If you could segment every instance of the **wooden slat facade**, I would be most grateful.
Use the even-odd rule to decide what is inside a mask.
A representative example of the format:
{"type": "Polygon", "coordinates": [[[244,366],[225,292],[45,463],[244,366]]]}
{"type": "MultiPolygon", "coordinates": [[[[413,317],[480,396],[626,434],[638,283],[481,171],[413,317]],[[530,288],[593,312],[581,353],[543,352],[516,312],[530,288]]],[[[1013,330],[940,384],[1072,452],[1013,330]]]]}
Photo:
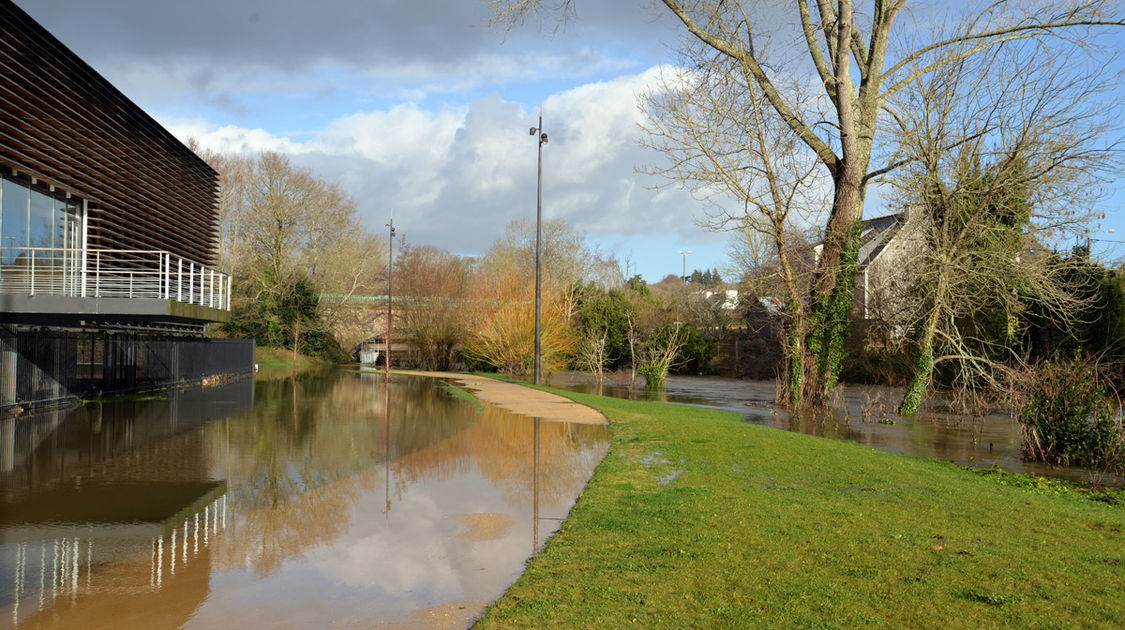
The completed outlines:
{"type": "Polygon", "coordinates": [[[86,200],[88,211],[88,248],[162,250],[208,265],[216,264],[218,176],[207,164],[100,75],[9,0],[0,0],[0,165],[39,179],[86,200]]]}

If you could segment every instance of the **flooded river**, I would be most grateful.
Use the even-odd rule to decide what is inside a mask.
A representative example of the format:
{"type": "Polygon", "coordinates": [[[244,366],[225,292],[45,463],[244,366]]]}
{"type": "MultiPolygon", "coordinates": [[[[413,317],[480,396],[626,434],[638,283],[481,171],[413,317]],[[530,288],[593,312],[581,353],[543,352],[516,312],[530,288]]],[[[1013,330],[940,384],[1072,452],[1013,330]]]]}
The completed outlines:
{"type": "Polygon", "coordinates": [[[0,423],[0,628],[344,628],[463,627],[518,576],[527,558],[560,523],[608,447],[608,427],[533,420],[456,396],[441,381],[396,375],[387,389],[380,376],[339,373],[257,382],[247,380],[217,387],[179,392],[161,399],[95,404],[0,423]]]}
{"type": "Polygon", "coordinates": [[[854,441],[890,451],[984,467],[996,466],[1009,471],[1124,487],[1125,478],[1077,468],[1057,467],[1023,461],[1020,424],[1007,415],[996,413],[980,416],[955,413],[932,401],[914,418],[901,418],[894,413],[902,394],[901,388],[841,385],[831,412],[826,418],[799,419],[774,405],[775,385],[774,381],[755,381],[705,376],[669,376],[663,390],[648,390],[643,387],[629,387],[627,382],[606,382],[600,389],[592,383],[590,374],[563,372],[550,375],[549,384],[566,390],[640,400],[651,400],[721,409],[738,413],[748,422],[824,437],[854,441]]]}

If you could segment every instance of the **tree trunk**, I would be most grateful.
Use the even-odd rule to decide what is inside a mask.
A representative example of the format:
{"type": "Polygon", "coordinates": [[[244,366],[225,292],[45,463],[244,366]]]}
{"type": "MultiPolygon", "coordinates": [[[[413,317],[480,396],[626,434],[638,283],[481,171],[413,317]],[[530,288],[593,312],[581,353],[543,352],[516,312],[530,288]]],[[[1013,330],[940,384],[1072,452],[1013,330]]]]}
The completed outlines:
{"type": "Polygon", "coordinates": [[[862,178],[858,168],[850,168],[848,174],[837,179],[835,199],[810,292],[810,309],[805,345],[803,402],[815,406],[827,406],[838,377],[843,354],[843,346],[849,331],[851,313],[854,302],[856,270],[862,225],[860,214],[863,202],[862,178]]]}
{"type": "Polygon", "coordinates": [[[903,398],[898,408],[898,413],[903,416],[914,416],[927,390],[931,380],[933,368],[933,328],[928,328],[919,343],[911,377],[903,398]]]}
{"type": "Polygon", "coordinates": [[[898,409],[899,414],[905,416],[913,416],[925,395],[931,381],[934,363],[933,356],[933,342],[941,314],[941,306],[946,298],[947,282],[946,272],[947,267],[943,265],[942,271],[938,278],[932,303],[920,337],[912,374],[903,398],[898,409]]]}

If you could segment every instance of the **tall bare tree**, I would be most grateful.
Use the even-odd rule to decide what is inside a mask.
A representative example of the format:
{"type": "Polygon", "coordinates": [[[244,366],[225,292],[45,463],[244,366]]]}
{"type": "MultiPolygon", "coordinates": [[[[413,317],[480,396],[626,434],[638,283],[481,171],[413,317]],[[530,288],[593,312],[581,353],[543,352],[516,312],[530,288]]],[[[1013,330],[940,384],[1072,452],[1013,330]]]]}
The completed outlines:
{"type": "MultiPolygon", "coordinates": [[[[619,287],[624,281],[619,265],[613,256],[605,256],[596,248],[587,243],[585,234],[561,219],[550,219],[542,222],[541,266],[543,278],[557,289],[563,290],[563,306],[568,322],[575,316],[580,292],[584,284],[592,283],[603,288],[619,287]]],[[[482,263],[487,273],[490,268],[505,269],[515,266],[523,269],[534,270],[535,260],[535,223],[526,219],[511,222],[506,227],[504,233],[484,256],[482,263]]]]}
{"type": "MultiPolygon", "coordinates": [[[[382,275],[385,245],[364,230],[358,217],[354,200],[337,185],[317,177],[309,170],[294,166],[287,156],[277,153],[243,156],[201,151],[195,148],[220,174],[220,257],[223,268],[234,275],[235,303],[261,303],[274,310],[301,279],[309,281],[316,294],[330,296],[317,302],[320,321],[347,348],[369,332],[361,311],[350,307],[348,300],[352,295],[376,292],[382,275]]],[[[299,334],[301,323],[294,321],[295,333],[299,334]]]]}
{"type": "Polygon", "coordinates": [[[676,69],[666,71],[657,87],[642,96],[642,106],[648,118],[646,144],[669,157],[667,165],[651,167],[651,171],[689,188],[698,197],[711,205],[712,210],[700,223],[709,230],[732,230],[742,236],[747,247],[759,246],[750,253],[760,266],[772,265],[786,303],[785,355],[787,359],[785,386],[786,399],[792,404],[800,404],[804,373],[803,363],[808,309],[804,301],[807,285],[792,251],[798,235],[827,211],[829,189],[815,156],[808,152],[773,110],[752,76],[704,46],[685,47],[684,56],[676,69]]]}
{"type": "Polygon", "coordinates": [[[446,370],[452,364],[454,348],[464,342],[468,333],[472,309],[468,301],[472,283],[473,269],[469,262],[432,246],[419,246],[403,245],[397,257],[395,276],[396,293],[406,301],[399,308],[399,320],[396,324],[409,343],[415,362],[427,369],[446,370]]]}
{"type": "MultiPolygon", "coordinates": [[[[892,138],[880,137],[880,124],[889,102],[897,93],[931,73],[1006,42],[1064,36],[1077,45],[1088,40],[1091,28],[1125,25],[1110,0],[1042,0],[1037,2],[972,4],[948,21],[906,12],[907,0],[877,0],[857,4],[849,0],[796,0],[791,7],[777,8],[772,3],[731,0],[661,0],[661,4],[681,23],[691,37],[750,77],[791,133],[813,154],[832,180],[833,201],[824,226],[824,240],[809,292],[808,332],[806,336],[802,401],[827,405],[837,378],[855,292],[855,274],[865,193],[868,184],[902,164],[892,138]],[[787,78],[807,76],[818,92],[813,99],[796,98],[784,88],[787,78]]],[[[509,27],[546,8],[540,0],[492,0],[497,20],[509,27]]],[[[573,8],[573,0],[563,0],[547,8],[567,15],[573,8]]]]}
{"type": "Polygon", "coordinates": [[[1074,325],[1094,298],[1078,268],[1087,264],[1083,257],[1053,255],[1044,247],[1085,230],[1101,185],[1121,165],[1121,149],[1109,134],[1116,122],[1108,105],[1121,83],[1077,50],[1035,42],[1013,42],[946,66],[902,91],[895,104],[902,156],[909,161],[893,180],[911,212],[919,213],[921,237],[914,260],[913,323],[917,352],[912,375],[898,412],[913,415],[925,394],[935,365],[951,364],[961,385],[992,384],[1021,359],[1015,338],[1022,312],[1029,307],[1064,330],[1074,325]]]}

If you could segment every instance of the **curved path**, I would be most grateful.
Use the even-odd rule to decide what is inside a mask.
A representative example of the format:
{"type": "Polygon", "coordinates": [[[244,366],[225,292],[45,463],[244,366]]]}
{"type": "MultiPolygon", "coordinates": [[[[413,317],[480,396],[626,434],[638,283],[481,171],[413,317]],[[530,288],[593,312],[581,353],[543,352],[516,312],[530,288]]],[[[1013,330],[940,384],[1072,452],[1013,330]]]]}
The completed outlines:
{"type": "Polygon", "coordinates": [[[469,390],[479,399],[513,412],[530,417],[546,420],[588,424],[608,424],[607,419],[600,412],[561,396],[519,384],[468,374],[441,372],[395,370],[393,373],[425,376],[452,380],[469,390]]]}

